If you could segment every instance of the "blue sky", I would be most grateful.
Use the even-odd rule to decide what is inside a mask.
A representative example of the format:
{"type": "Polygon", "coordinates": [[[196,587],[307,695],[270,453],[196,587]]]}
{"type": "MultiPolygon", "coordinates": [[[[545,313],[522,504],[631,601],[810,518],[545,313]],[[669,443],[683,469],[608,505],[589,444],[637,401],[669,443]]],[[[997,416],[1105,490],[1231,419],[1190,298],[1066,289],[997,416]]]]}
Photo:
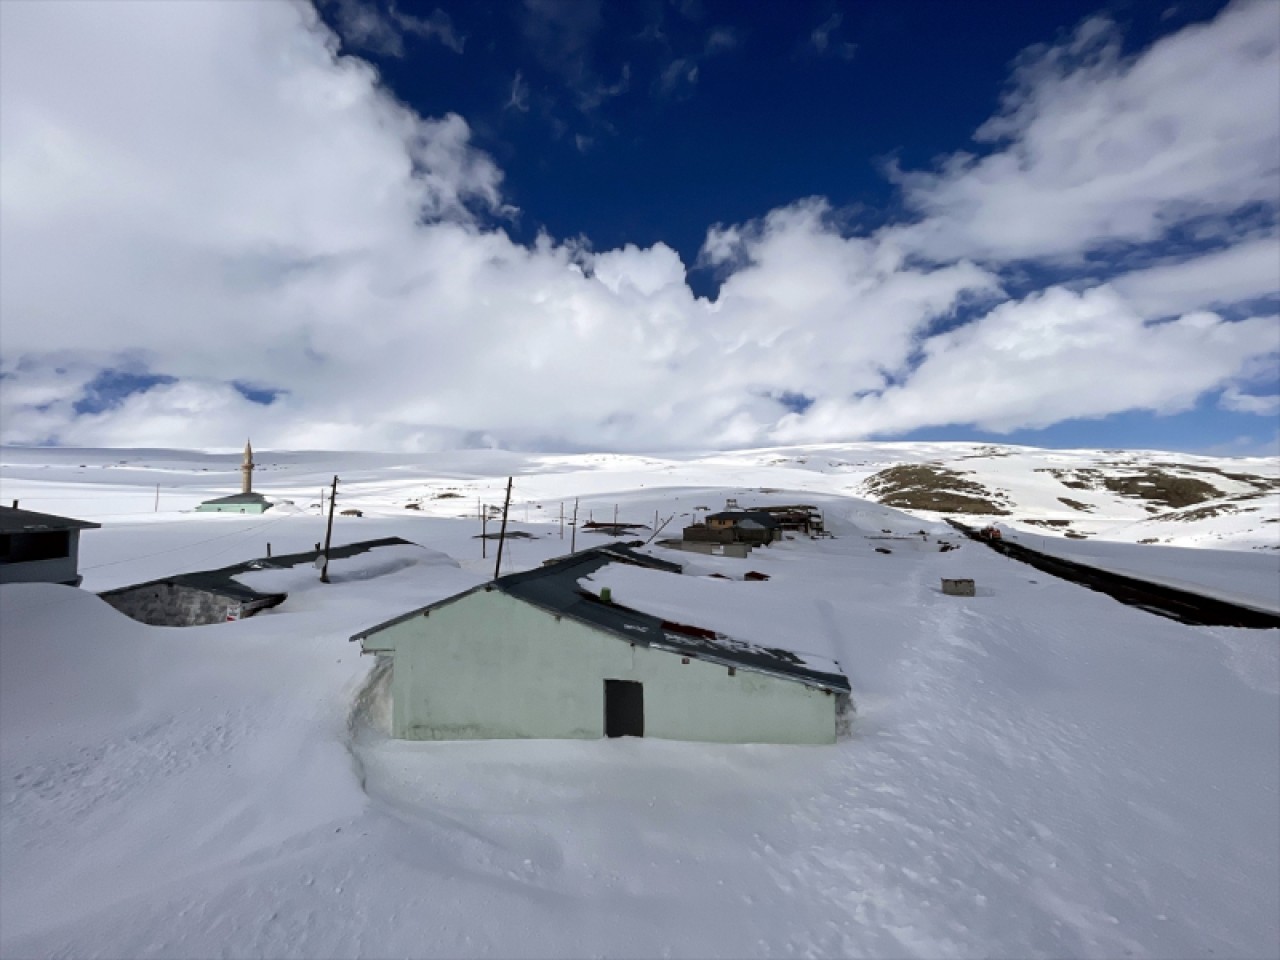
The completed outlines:
{"type": "MultiPolygon", "coordinates": [[[[892,160],[915,169],[968,144],[971,134],[996,110],[1014,58],[1027,47],[1061,38],[1090,16],[1107,13],[1114,18],[1130,51],[1189,24],[1212,19],[1224,2],[1140,3],[860,0],[856,2],[575,2],[537,4],[468,2],[426,5],[447,15],[460,52],[432,37],[394,28],[393,12],[422,12],[421,5],[334,1],[318,6],[350,51],[375,63],[387,87],[426,117],[454,111],[468,120],[475,144],[490,153],[504,170],[504,192],[522,214],[509,225],[513,235],[527,242],[542,228],[558,237],[585,236],[599,249],[664,242],[695,265],[709,224],[744,222],[804,196],[824,196],[857,226],[872,228],[903,214],[897,193],[883,169],[892,160]],[[342,27],[354,17],[376,10],[398,37],[389,54],[387,39],[342,27]]],[[[714,271],[694,270],[689,279],[700,294],[715,293],[714,271]]]]}
{"type": "Polygon", "coordinates": [[[1280,244],[1280,6],[1273,3],[742,2],[547,0],[421,3],[351,0],[289,5],[68,3],[2,6],[0,258],[0,437],[9,442],[231,446],[248,431],[264,446],[427,448],[460,444],[656,450],[856,439],[976,439],[1056,446],[1155,447],[1226,453],[1280,453],[1280,244]]]}

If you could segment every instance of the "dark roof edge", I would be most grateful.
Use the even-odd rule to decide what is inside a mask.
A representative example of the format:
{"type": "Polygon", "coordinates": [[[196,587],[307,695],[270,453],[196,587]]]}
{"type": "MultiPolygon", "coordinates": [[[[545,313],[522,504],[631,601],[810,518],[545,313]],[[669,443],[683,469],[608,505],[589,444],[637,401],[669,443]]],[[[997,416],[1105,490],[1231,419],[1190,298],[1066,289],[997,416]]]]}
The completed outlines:
{"type": "Polygon", "coordinates": [[[365,629],[349,637],[348,642],[361,641],[388,628],[448,605],[480,591],[491,591],[495,585],[491,582],[480,584],[463,591],[411,610],[365,629]]]}
{"type": "Polygon", "coordinates": [[[41,532],[41,527],[45,530],[77,530],[102,528],[100,523],[0,505],[0,531],[12,533],[17,532],[41,532]],[[18,526],[9,526],[12,521],[17,521],[18,526]]]}

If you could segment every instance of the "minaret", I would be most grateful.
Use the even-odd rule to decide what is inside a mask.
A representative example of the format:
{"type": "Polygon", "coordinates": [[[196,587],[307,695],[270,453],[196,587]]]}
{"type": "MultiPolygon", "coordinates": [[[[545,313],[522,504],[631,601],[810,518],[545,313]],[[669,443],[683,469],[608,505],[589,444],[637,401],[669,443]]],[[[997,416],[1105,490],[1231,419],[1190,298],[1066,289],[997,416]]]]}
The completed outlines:
{"type": "Polygon", "coordinates": [[[254,467],[252,456],[252,449],[250,444],[247,440],[244,452],[244,456],[241,468],[242,478],[242,494],[247,494],[252,492],[252,474],[254,467]]]}

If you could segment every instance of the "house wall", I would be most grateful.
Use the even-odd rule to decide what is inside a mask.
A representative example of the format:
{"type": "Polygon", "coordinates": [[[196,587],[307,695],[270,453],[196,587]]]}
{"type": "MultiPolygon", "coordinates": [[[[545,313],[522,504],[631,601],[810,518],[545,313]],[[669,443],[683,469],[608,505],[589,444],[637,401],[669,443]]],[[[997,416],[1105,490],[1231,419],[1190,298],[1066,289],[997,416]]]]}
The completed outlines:
{"type": "Polygon", "coordinates": [[[604,679],[638,680],[644,687],[645,735],[668,739],[728,742],[829,743],[835,740],[837,696],[802,684],[740,669],[731,677],[727,667],[692,658],[685,665],[679,655],[634,645],[571,619],[557,616],[497,591],[478,591],[370,636],[363,645],[366,652],[394,652],[392,728],[394,737],[423,740],[495,738],[598,738],[604,735],[604,679]]]}
{"type": "Polygon", "coordinates": [[[682,535],[684,540],[688,542],[713,543],[730,543],[734,541],[734,530],[730,527],[715,528],[704,525],[698,524],[685,527],[682,535]]]}
{"type": "Polygon", "coordinates": [[[732,558],[744,558],[748,556],[752,548],[750,544],[740,543],[731,543],[705,542],[691,540],[673,541],[662,541],[663,547],[708,555],[722,556],[732,558]]]}
{"type": "MultiPolygon", "coordinates": [[[[78,572],[78,552],[79,530],[67,531],[67,556],[36,560],[8,560],[0,563],[0,583],[18,583],[45,582],[78,586],[82,579],[78,572]]],[[[11,550],[13,556],[22,556],[19,541],[23,534],[11,534],[11,550]]]]}
{"type": "Polygon", "coordinates": [[[264,504],[206,504],[202,503],[195,508],[196,512],[217,512],[259,514],[265,512],[268,505],[264,504]]]}

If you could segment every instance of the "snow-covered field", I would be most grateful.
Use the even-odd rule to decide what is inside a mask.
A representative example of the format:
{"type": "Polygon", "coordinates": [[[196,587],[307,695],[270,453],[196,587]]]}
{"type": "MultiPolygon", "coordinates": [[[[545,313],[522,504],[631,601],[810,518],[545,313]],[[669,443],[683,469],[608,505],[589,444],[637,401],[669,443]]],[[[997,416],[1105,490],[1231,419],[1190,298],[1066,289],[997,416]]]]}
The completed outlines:
{"type": "MultiPolygon", "coordinates": [[[[235,490],[237,457],[158,451],[4,450],[0,501],[103,522],[82,536],[83,590],[33,584],[0,589],[0,956],[919,956],[1274,957],[1280,944],[1280,632],[1184,626],[1057,580],[954,536],[943,524],[853,497],[867,477],[891,463],[961,460],[963,445],[862,445],[668,459],[612,456],[537,457],[482,450],[443,455],[260,453],[255,488],[293,504],[252,517],[187,513],[199,500],[235,490]],[[687,568],[684,577],[610,566],[594,578],[633,605],[842,663],[859,709],[851,734],[833,747],[730,746],[656,741],[404,743],[380,733],[386,705],[349,635],[384,618],[462,590],[493,575],[493,543],[482,560],[476,502],[499,503],[508,471],[516,474],[512,529],[534,536],[507,542],[504,573],[568,551],[558,523],[562,504],[588,518],[651,524],[656,512],[675,534],[697,507],[803,500],[822,507],[835,540],[787,540],[741,561],[661,551],[687,568]],[[290,591],[284,605],[245,621],[194,628],[147,628],[111,610],[91,592],[278,552],[308,549],[324,536],[319,489],[339,474],[339,504],[365,513],[336,520],[336,543],[396,535],[421,544],[334,561],[328,586],[309,568],[251,574],[253,586],[290,591]],[[977,598],[943,597],[940,577],[975,577],[977,598]],[[771,575],[767,583],[709,578],[753,569],[771,575]]],[[[1232,582],[1265,592],[1276,539],[1263,511],[1201,519],[1193,544],[1231,547],[1232,582]]],[[[1036,467],[1068,453],[1020,450],[972,463],[977,476],[1048,516],[1057,495],[1036,467]]],[[[1170,578],[1199,583],[1187,567],[1216,569],[1220,552],[1131,544],[1170,578]]],[[[1085,491],[1098,529],[1136,523],[1150,511],[1085,491]]],[[[1225,470],[1274,477],[1274,462],[1212,462],[1225,470]]],[[[1108,551],[1092,540],[1057,540],[1058,548],[1108,551]]],[[[578,548],[607,539],[580,531],[578,548]]]]}

